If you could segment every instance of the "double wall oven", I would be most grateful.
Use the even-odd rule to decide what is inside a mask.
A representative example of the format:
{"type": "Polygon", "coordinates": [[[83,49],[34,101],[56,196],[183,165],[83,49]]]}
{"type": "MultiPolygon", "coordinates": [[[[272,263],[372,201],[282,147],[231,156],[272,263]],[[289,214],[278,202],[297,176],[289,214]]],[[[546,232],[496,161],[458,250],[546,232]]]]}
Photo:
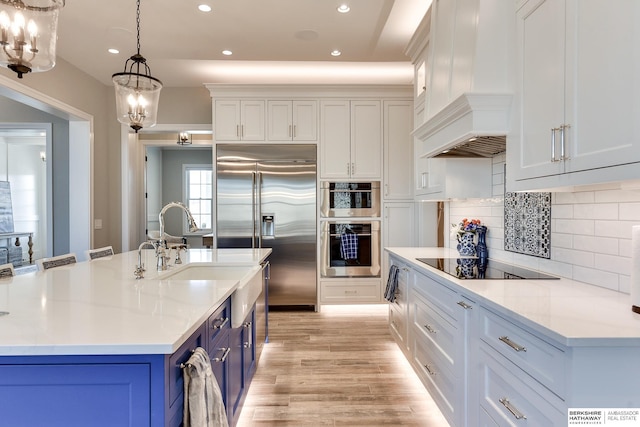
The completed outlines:
{"type": "Polygon", "coordinates": [[[320,273],[321,277],[380,277],[380,230],[381,226],[380,219],[380,182],[321,182],[320,189],[321,240],[321,257],[320,273]]]}

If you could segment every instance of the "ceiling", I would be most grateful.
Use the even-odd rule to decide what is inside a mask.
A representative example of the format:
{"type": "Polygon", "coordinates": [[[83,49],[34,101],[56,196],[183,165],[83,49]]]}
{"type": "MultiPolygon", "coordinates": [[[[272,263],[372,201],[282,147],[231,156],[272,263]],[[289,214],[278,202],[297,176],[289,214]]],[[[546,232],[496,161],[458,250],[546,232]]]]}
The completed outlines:
{"type": "MultiPolygon", "coordinates": [[[[161,80],[165,87],[196,87],[208,83],[245,84],[412,84],[413,69],[404,51],[413,33],[430,5],[429,0],[141,0],[140,23],[140,52],[146,59],[153,76],[161,80]],[[337,8],[342,3],[349,4],[351,11],[345,14],[338,13],[337,8]],[[197,5],[206,3],[213,9],[207,13],[200,12],[197,5]],[[343,53],[335,58],[329,53],[337,48],[343,53]],[[222,55],[224,49],[232,50],[233,56],[222,55]]],[[[126,59],[136,52],[136,0],[68,0],[60,13],[57,55],[107,85],[111,85],[111,74],[123,71],[126,59]],[[108,54],[109,47],[119,49],[119,54],[108,54]]]]}

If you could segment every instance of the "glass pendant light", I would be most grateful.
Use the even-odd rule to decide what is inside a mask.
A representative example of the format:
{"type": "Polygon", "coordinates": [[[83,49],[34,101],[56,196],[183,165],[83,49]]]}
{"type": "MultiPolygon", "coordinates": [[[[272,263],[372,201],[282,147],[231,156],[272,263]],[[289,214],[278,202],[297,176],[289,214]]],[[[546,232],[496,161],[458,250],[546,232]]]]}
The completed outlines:
{"type": "Polygon", "coordinates": [[[5,66],[17,73],[19,79],[25,74],[31,72],[40,72],[52,69],[55,65],[56,55],[57,28],[59,11],[65,4],[65,0],[0,0],[0,46],[0,65],[5,66]]]}
{"type": "Polygon", "coordinates": [[[112,79],[115,87],[116,103],[118,121],[131,127],[136,133],[144,127],[151,127],[156,124],[159,99],[160,92],[163,86],[160,80],[152,76],[145,59],[140,53],[140,0],[137,0],[137,52],[126,61],[123,72],[113,74],[112,79]]]}

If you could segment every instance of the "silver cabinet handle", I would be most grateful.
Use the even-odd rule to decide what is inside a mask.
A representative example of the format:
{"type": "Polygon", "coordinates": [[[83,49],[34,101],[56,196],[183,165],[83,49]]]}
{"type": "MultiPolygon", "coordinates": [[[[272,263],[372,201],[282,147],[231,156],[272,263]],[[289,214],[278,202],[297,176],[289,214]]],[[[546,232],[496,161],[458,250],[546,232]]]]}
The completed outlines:
{"type": "Polygon", "coordinates": [[[406,272],[409,272],[409,269],[406,267],[402,267],[401,269],[406,272]]]}
{"type": "Polygon", "coordinates": [[[522,413],[514,406],[509,401],[506,397],[499,399],[499,402],[517,419],[527,419],[527,417],[522,413]]]}
{"type": "Polygon", "coordinates": [[[229,322],[229,318],[227,317],[223,319],[221,318],[215,320],[221,320],[222,322],[218,324],[214,325],[213,324],[214,329],[221,329],[229,322]]]}
{"type": "Polygon", "coordinates": [[[244,126],[243,123],[240,127],[240,137],[242,137],[243,139],[244,135],[244,126]]]}
{"type": "Polygon", "coordinates": [[[526,348],[525,347],[518,344],[509,339],[508,336],[503,336],[499,337],[499,340],[503,342],[512,348],[517,352],[522,352],[520,351],[526,352],[526,348]]]}
{"type": "Polygon", "coordinates": [[[293,126],[293,131],[292,136],[294,139],[297,135],[296,136],[296,132],[297,134],[296,129],[297,131],[296,127],[298,126],[294,125],[293,126]]]}
{"type": "Polygon", "coordinates": [[[355,163],[351,163],[351,174],[354,175],[355,173],[355,163]]]}
{"type": "Polygon", "coordinates": [[[241,135],[240,134],[240,125],[236,125],[236,134],[239,139],[241,135]]]}
{"type": "Polygon", "coordinates": [[[552,128],[551,131],[551,162],[555,162],[559,161],[556,157],[556,132],[561,129],[559,128],[552,128]]]}
{"type": "Polygon", "coordinates": [[[426,330],[433,334],[436,334],[437,332],[431,325],[427,324],[425,324],[424,327],[426,330]]]}
{"type": "Polygon", "coordinates": [[[565,133],[566,129],[570,128],[570,125],[563,124],[560,128],[561,136],[561,143],[560,148],[561,150],[560,155],[560,159],[563,160],[567,160],[569,156],[566,156],[565,139],[565,133]]]}
{"type": "Polygon", "coordinates": [[[456,303],[465,309],[471,309],[474,307],[468,304],[463,301],[460,301],[456,303]]]}
{"type": "Polygon", "coordinates": [[[228,348],[220,348],[217,350],[224,351],[222,357],[220,358],[217,357],[210,360],[214,361],[212,362],[224,363],[230,352],[231,348],[230,347],[228,348]]]}
{"type": "Polygon", "coordinates": [[[348,161],[347,166],[347,175],[350,175],[351,165],[348,161]]]}
{"type": "Polygon", "coordinates": [[[431,365],[427,364],[425,364],[424,367],[431,376],[435,376],[436,374],[436,372],[432,369],[431,365]]]}

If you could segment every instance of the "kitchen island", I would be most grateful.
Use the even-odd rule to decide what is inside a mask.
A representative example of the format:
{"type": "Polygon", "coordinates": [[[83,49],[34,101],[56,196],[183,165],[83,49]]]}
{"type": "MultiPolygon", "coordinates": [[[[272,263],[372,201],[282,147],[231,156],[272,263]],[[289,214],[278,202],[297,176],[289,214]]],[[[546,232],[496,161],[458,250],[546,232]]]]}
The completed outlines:
{"type": "Polygon", "coordinates": [[[640,356],[640,315],[631,311],[629,295],[563,278],[552,280],[459,279],[422,262],[418,258],[456,258],[458,252],[443,248],[386,248],[392,264],[399,268],[398,291],[394,302],[390,304],[390,327],[392,334],[452,426],[513,425],[526,419],[527,425],[566,426],[572,409],[640,408],[640,369],[636,366],[640,356]]]}
{"type": "MultiPolygon", "coordinates": [[[[142,250],[142,259],[147,268],[144,279],[136,280],[134,274],[139,252],[134,251],[105,258],[23,275],[0,281],[0,311],[9,311],[8,315],[0,316],[0,414],[5,425],[30,425],[153,426],[180,425],[182,404],[182,382],[180,366],[195,347],[205,347],[213,358],[222,345],[218,340],[227,339],[225,347],[230,348],[234,332],[221,333],[233,323],[243,323],[231,319],[233,299],[253,273],[260,273],[260,264],[271,254],[269,249],[192,249],[181,255],[183,264],[173,266],[167,271],[157,271],[154,250],[142,250]],[[247,278],[189,279],[189,268],[215,266],[246,267],[247,278]]],[[[246,340],[253,342],[254,330],[246,340]]],[[[242,401],[234,395],[233,405],[242,401]]],[[[221,383],[221,389],[232,385],[221,383]]],[[[223,374],[225,382],[232,379],[223,374]]]]}

